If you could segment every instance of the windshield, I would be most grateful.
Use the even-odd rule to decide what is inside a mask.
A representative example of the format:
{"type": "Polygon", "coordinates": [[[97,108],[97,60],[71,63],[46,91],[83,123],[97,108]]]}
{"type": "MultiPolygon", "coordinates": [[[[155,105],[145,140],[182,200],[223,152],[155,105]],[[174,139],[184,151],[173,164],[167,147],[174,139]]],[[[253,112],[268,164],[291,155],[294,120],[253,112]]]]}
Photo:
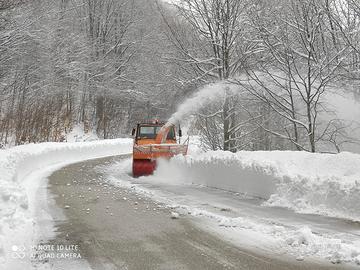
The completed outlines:
{"type": "MultiPolygon", "coordinates": [[[[141,126],[138,133],[138,138],[144,138],[151,139],[155,139],[157,135],[161,128],[161,126],[141,126]]],[[[174,128],[171,128],[167,136],[167,139],[171,139],[175,140],[176,139],[175,136],[174,128]]]]}

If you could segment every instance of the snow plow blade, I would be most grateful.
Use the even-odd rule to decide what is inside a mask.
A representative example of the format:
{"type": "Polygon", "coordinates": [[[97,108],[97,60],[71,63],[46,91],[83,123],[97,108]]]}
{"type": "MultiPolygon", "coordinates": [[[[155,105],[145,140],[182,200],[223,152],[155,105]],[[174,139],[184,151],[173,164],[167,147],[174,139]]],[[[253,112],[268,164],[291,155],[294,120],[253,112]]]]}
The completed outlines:
{"type": "Polygon", "coordinates": [[[179,154],[186,155],[187,153],[188,145],[186,144],[181,145],[175,144],[151,144],[149,145],[134,145],[133,150],[133,176],[136,177],[150,175],[153,173],[156,168],[156,159],[161,158],[169,159],[174,156],[179,154]]]}
{"type": "Polygon", "coordinates": [[[142,159],[134,159],[133,162],[133,177],[138,177],[142,176],[151,175],[154,171],[156,167],[156,160],[142,159]]]}
{"type": "Polygon", "coordinates": [[[186,155],[187,153],[188,145],[186,144],[181,145],[177,144],[150,144],[148,145],[134,145],[133,150],[133,152],[134,158],[139,159],[148,159],[165,158],[169,158],[176,155],[181,154],[186,155]]]}
{"type": "Polygon", "coordinates": [[[156,121],[150,122],[138,123],[136,127],[132,131],[132,136],[134,136],[133,153],[133,176],[136,177],[148,175],[152,174],[156,168],[157,159],[161,158],[165,159],[169,159],[174,156],[179,154],[186,155],[188,150],[189,138],[186,139],[182,144],[180,143],[182,135],[181,129],[179,125],[178,141],[176,135],[176,129],[174,124],[156,121]]]}

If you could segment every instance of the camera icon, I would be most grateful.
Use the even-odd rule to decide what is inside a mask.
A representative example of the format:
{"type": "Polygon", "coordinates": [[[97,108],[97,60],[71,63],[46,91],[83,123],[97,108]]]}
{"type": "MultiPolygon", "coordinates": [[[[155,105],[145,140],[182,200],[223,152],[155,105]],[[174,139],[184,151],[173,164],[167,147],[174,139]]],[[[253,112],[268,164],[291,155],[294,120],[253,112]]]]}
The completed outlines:
{"type": "Polygon", "coordinates": [[[26,249],[24,245],[16,246],[18,245],[14,245],[12,246],[12,250],[11,257],[14,259],[21,259],[25,258],[26,254],[26,252],[25,254],[26,249]]]}

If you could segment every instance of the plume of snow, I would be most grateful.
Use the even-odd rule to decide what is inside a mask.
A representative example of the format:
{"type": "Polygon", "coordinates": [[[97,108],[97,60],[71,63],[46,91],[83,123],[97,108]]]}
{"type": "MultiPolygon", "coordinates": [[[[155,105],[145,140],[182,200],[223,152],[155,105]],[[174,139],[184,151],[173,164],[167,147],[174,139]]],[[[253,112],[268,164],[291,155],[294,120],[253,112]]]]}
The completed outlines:
{"type": "Polygon", "coordinates": [[[167,125],[175,124],[178,121],[186,117],[187,116],[196,112],[201,108],[210,103],[220,98],[224,98],[226,94],[234,93],[239,89],[235,85],[224,81],[220,81],[222,82],[213,83],[205,86],[201,88],[191,97],[186,100],[179,106],[177,111],[172,115],[168,121],[167,125]]]}

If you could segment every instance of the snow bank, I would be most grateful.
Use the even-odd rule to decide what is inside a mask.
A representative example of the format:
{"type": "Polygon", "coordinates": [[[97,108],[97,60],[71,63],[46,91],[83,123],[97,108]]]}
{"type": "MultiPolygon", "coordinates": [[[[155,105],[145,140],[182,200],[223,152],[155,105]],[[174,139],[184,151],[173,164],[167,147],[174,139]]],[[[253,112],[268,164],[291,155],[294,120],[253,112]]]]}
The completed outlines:
{"type": "Polygon", "coordinates": [[[249,152],[245,151],[234,153],[219,151],[190,155],[185,158],[180,156],[168,161],[161,161],[154,177],[154,181],[164,181],[168,183],[170,178],[173,183],[194,183],[242,193],[252,196],[263,198],[268,206],[276,206],[287,207],[303,213],[314,213],[360,221],[360,155],[346,152],[335,154],[317,154],[304,152],[286,151],[263,151],[249,152]]]}
{"type": "Polygon", "coordinates": [[[34,222],[34,218],[29,212],[29,206],[28,195],[25,188],[23,182],[27,175],[39,169],[60,164],[64,165],[88,159],[128,153],[131,153],[132,139],[116,139],[91,142],[77,143],[51,143],[31,144],[12,148],[8,150],[0,150],[0,266],[8,261],[14,241],[23,236],[27,233],[32,234],[28,230],[34,222]]]}
{"type": "MultiPolygon", "coordinates": [[[[360,265],[360,242],[356,231],[338,231],[339,227],[323,226],[324,219],[319,217],[318,221],[310,221],[306,219],[294,220],[290,217],[284,219],[283,215],[277,215],[275,210],[272,215],[265,215],[272,210],[264,206],[259,213],[259,208],[245,207],[249,203],[241,203],[242,207],[236,208],[238,204],[234,201],[249,198],[233,194],[229,198],[228,192],[218,193],[208,192],[214,189],[185,184],[193,181],[202,179],[201,183],[215,183],[216,175],[210,176],[215,172],[219,174],[223,173],[222,169],[224,164],[231,165],[226,168],[234,173],[241,172],[242,167],[249,166],[260,173],[266,171],[274,173],[280,171],[275,169],[275,164],[279,161],[280,157],[273,162],[268,163],[268,167],[261,163],[256,156],[248,156],[239,163],[226,161],[226,157],[236,159],[231,153],[224,153],[220,154],[210,153],[198,156],[196,162],[208,164],[201,169],[196,168],[199,178],[195,178],[195,160],[194,153],[187,161],[180,157],[168,163],[162,162],[155,175],[133,179],[127,174],[131,172],[131,159],[124,160],[114,164],[107,168],[108,180],[115,185],[150,198],[161,203],[172,212],[177,213],[180,217],[190,215],[201,219],[197,224],[221,237],[226,239],[241,247],[253,248],[257,251],[270,251],[278,255],[290,254],[298,260],[319,259],[326,259],[334,263],[340,263],[345,262],[360,265]],[[169,186],[171,180],[178,185],[169,186]],[[209,177],[207,181],[200,177],[209,177]],[[258,164],[255,165],[252,159],[256,160],[258,164]],[[221,169],[218,173],[215,168],[221,169]],[[240,168],[232,168],[232,165],[240,168]],[[173,167],[165,170],[169,166],[173,167]],[[219,209],[229,209],[225,211],[219,209]]],[[[223,175],[217,179],[217,186],[223,187],[227,184],[237,187],[227,176],[223,175]]],[[[279,179],[275,177],[270,177],[268,183],[265,177],[261,180],[266,184],[279,179]]],[[[248,182],[255,181],[257,179],[248,179],[248,182]]],[[[278,167],[286,162],[280,162],[278,167]]],[[[241,181],[240,174],[237,181],[241,181]]],[[[230,191],[240,190],[235,188],[230,191]]],[[[289,170],[294,172],[295,168],[289,170]]]]}
{"type": "Polygon", "coordinates": [[[233,241],[242,245],[245,243],[250,246],[262,249],[266,247],[276,252],[285,252],[294,256],[299,260],[303,260],[306,258],[321,258],[326,259],[335,264],[345,262],[360,265],[360,243],[352,238],[348,235],[313,232],[309,226],[293,227],[289,226],[269,220],[255,220],[245,217],[228,217],[212,213],[208,211],[192,209],[180,205],[176,210],[182,213],[186,210],[188,214],[209,218],[216,222],[222,229],[221,231],[215,228],[215,231],[222,233],[225,237],[227,236],[233,241]]]}

